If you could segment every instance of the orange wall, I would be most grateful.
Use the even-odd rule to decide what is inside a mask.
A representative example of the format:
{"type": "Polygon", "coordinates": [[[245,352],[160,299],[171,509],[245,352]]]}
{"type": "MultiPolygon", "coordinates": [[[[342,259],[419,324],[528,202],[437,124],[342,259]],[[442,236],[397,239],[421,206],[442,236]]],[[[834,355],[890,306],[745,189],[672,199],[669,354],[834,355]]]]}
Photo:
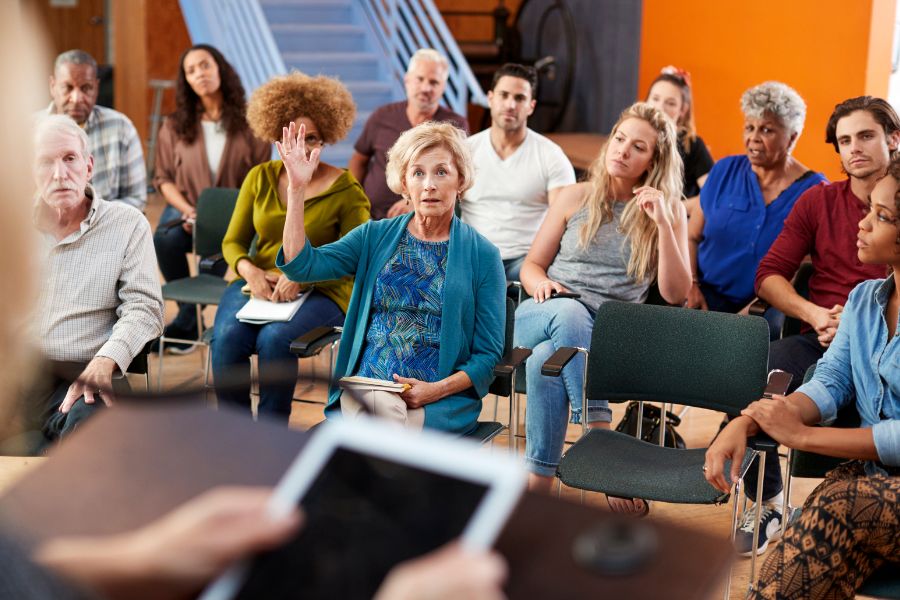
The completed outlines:
{"type": "Polygon", "coordinates": [[[796,89],[808,104],[804,131],[795,150],[795,156],[808,167],[823,172],[832,180],[841,178],[839,161],[832,147],[824,143],[824,127],[835,104],[844,99],[865,94],[887,97],[891,46],[896,0],[758,0],[751,2],[712,0],[644,0],[639,81],[639,92],[642,98],[661,67],[672,64],[690,71],[693,79],[696,127],[716,158],[742,152],[740,96],[745,89],[766,80],[780,80],[796,89]]]}

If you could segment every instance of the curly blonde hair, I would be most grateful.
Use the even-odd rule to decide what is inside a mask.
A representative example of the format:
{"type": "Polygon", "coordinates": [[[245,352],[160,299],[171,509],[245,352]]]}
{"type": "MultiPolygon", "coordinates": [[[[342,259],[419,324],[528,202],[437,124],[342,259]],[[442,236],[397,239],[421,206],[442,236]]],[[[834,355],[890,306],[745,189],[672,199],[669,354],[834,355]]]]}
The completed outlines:
{"type": "Polygon", "coordinates": [[[320,75],[313,77],[295,71],[288,75],[275,77],[255,90],[250,99],[247,109],[247,120],[253,132],[259,139],[271,142],[281,140],[283,127],[298,117],[307,117],[315,124],[326,144],[333,144],[345,138],[352,127],[356,113],[356,106],[348,89],[336,79],[320,75]]]}
{"type": "Polygon", "coordinates": [[[443,148],[449,151],[459,175],[459,186],[458,191],[461,196],[474,185],[475,170],[470,151],[465,141],[467,134],[450,123],[429,121],[420,124],[404,132],[387,152],[386,179],[388,187],[397,194],[403,194],[402,182],[409,165],[425,152],[437,148],[443,148]]]}
{"type": "MultiPolygon", "coordinates": [[[[648,123],[657,134],[652,161],[640,185],[653,187],[662,192],[664,199],[662,207],[668,214],[670,221],[678,212],[678,203],[682,200],[683,178],[683,163],[678,152],[676,127],[661,111],[647,103],[637,102],[622,112],[609,137],[613,138],[623,122],[632,118],[640,119],[648,123]]],[[[631,253],[626,273],[636,281],[655,280],[658,261],[658,231],[654,222],[632,198],[627,204],[620,219],[619,228],[630,242],[631,253]]],[[[615,200],[611,194],[611,177],[606,168],[606,157],[608,145],[605,145],[590,167],[589,176],[590,191],[584,199],[589,215],[579,232],[579,245],[586,249],[597,233],[601,225],[613,221],[613,207],[615,200]]]]}

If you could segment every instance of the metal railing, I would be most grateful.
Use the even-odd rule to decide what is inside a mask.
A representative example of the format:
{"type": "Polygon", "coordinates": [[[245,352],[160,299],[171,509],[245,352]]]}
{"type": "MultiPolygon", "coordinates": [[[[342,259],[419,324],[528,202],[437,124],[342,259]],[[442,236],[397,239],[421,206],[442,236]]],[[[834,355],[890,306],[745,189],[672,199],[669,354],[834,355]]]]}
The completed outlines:
{"type": "Polygon", "coordinates": [[[286,67],[276,45],[269,25],[257,0],[178,0],[193,43],[207,43],[219,49],[237,71],[248,94],[274,76],[286,73],[286,67]]]}
{"type": "Polygon", "coordinates": [[[409,60],[414,52],[421,48],[433,48],[445,55],[450,63],[450,70],[444,98],[452,110],[465,116],[468,102],[487,107],[487,98],[470,67],[432,0],[358,0],[362,4],[368,20],[389,62],[389,70],[397,81],[402,82],[409,60]]]}

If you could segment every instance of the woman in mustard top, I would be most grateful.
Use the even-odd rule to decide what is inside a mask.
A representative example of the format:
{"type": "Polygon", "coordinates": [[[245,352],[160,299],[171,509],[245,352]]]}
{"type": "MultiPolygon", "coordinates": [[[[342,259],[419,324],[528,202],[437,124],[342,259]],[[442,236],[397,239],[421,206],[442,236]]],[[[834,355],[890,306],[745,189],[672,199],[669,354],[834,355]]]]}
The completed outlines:
{"type": "MultiPolygon", "coordinates": [[[[260,164],[250,171],[244,181],[223,245],[223,255],[237,277],[224,292],[217,311],[212,344],[212,366],[215,381],[229,380],[229,386],[216,390],[220,402],[250,408],[250,356],[257,353],[260,384],[258,414],[289,420],[295,378],[297,362],[290,350],[291,340],[318,326],[343,324],[353,284],[351,277],[302,286],[289,280],[274,266],[286,218],[286,195],[287,177],[280,159],[260,164]],[[310,292],[291,321],[256,325],[237,321],[236,314],[250,298],[241,289],[246,287],[254,297],[279,302],[293,301],[304,288],[310,292]],[[249,249],[256,237],[256,252],[252,256],[249,249]]],[[[355,106],[348,90],[337,80],[321,76],[311,77],[296,72],[290,75],[275,78],[255,91],[248,104],[247,119],[256,136],[269,141],[281,139],[283,128],[292,123],[305,126],[307,149],[316,148],[339,141],[349,133],[355,114],[355,106]]],[[[335,241],[370,218],[370,206],[361,186],[350,172],[321,162],[314,175],[305,200],[305,224],[309,240],[314,247],[335,241]]]]}

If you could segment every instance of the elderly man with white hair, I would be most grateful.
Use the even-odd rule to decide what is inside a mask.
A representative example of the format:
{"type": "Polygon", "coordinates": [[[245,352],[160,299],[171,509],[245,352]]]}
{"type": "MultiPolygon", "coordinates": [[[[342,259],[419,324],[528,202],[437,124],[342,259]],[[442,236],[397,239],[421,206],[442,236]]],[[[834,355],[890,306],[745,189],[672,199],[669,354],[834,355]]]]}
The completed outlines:
{"type": "Polygon", "coordinates": [[[354,147],[354,152],[348,165],[351,172],[362,185],[370,201],[372,219],[390,218],[413,211],[410,203],[388,188],[385,173],[388,151],[403,132],[426,121],[448,122],[468,133],[468,124],[466,118],[440,106],[449,73],[449,63],[443,55],[434,49],[419,49],[411,57],[404,80],[407,100],[381,106],[370,115],[362,132],[354,147]]]}
{"type": "Polygon", "coordinates": [[[63,115],[42,116],[35,127],[35,160],[33,172],[36,190],[33,221],[41,234],[44,277],[35,322],[39,330],[40,349],[49,361],[76,364],[80,374],[75,381],[56,375],[41,384],[44,392],[25,399],[33,417],[30,425],[41,430],[46,444],[66,435],[100,406],[110,404],[113,379],[121,376],[146,344],[163,332],[163,303],[149,224],[139,210],[123,203],[104,202],[90,184],[95,162],[89,152],[87,134],[72,119],[63,115]]]}

